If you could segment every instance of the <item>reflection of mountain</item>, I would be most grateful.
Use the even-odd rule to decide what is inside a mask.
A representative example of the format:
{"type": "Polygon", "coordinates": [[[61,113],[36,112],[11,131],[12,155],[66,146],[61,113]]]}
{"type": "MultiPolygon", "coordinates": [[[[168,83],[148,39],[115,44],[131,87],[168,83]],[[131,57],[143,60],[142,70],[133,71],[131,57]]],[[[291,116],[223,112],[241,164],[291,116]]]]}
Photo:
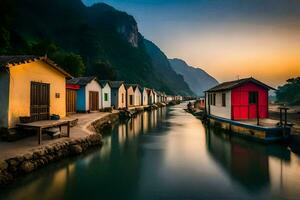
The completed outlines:
{"type": "Polygon", "coordinates": [[[211,130],[207,129],[207,147],[212,156],[226,171],[233,179],[237,181],[248,190],[253,191],[259,191],[265,188],[270,185],[269,164],[269,156],[273,156],[285,161],[285,162],[289,162],[290,158],[290,152],[286,148],[279,146],[269,146],[246,141],[246,140],[236,137],[231,137],[227,135],[220,133],[215,133],[211,130]]]}

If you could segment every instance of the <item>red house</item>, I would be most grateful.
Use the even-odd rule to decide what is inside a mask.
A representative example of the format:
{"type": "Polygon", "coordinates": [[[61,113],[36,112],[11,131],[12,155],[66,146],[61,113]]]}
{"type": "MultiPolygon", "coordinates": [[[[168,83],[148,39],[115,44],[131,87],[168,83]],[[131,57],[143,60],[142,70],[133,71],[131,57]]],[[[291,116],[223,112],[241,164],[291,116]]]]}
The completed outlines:
{"type": "Polygon", "coordinates": [[[251,77],[252,78],[248,78],[222,83],[210,89],[205,92],[206,98],[206,112],[210,115],[224,118],[234,120],[245,120],[259,118],[268,118],[268,91],[272,89],[272,90],[276,90],[275,89],[251,77]]]}

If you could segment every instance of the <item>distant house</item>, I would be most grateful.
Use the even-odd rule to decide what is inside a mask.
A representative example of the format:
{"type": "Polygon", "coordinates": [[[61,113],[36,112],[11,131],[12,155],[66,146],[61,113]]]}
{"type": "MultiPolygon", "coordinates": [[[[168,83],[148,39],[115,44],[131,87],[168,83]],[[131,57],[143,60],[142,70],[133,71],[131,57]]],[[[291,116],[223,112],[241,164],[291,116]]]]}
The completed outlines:
{"type": "Polygon", "coordinates": [[[248,78],[222,83],[210,89],[205,92],[206,96],[206,112],[211,115],[228,119],[235,120],[245,120],[259,118],[268,118],[268,91],[273,88],[251,77],[252,78],[248,78]]]}
{"type": "Polygon", "coordinates": [[[156,103],[161,103],[161,101],[162,93],[159,91],[157,91],[156,94],[156,103]]]}
{"type": "Polygon", "coordinates": [[[155,100],[154,95],[154,94],[152,89],[146,89],[148,97],[148,105],[150,105],[154,104],[154,98],[155,100]]]}
{"type": "Polygon", "coordinates": [[[101,107],[101,87],[96,77],[77,77],[79,78],[75,78],[68,80],[67,84],[75,84],[80,85],[80,89],[77,92],[77,99],[76,108],[78,112],[87,112],[98,111],[101,107]]]}
{"type": "Polygon", "coordinates": [[[168,95],[167,94],[166,100],[167,98],[167,102],[169,102],[175,100],[174,96],[168,95]]]}
{"type": "Polygon", "coordinates": [[[142,88],[137,84],[132,84],[132,85],[134,92],[134,106],[141,106],[142,104],[142,88]]]}
{"type": "Polygon", "coordinates": [[[153,94],[153,103],[156,104],[158,102],[157,93],[154,89],[152,90],[153,94]]]}
{"type": "Polygon", "coordinates": [[[110,83],[109,81],[101,80],[99,82],[101,86],[101,107],[102,109],[109,108],[112,106],[111,103],[111,88],[110,83]]]}
{"type": "Polygon", "coordinates": [[[80,85],[76,84],[66,84],[66,109],[67,115],[76,113],[77,111],[77,107],[76,109],[77,103],[77,92],[80,88],[80,85]]]}
{"type": "Polygon", "coordinates": [[[123,81],[110,81],[111,91],[111,101],[112,107],[113,105],[115,109],[121,109],[126,108],[126,89],[123,81]]]}
{"type": "Polygon", "coordinates": [[[148,89],[144,87],[143,89],[142,87],[142,94],[141,101],[141,105],[145,106],[148,105],[148,92],[147,94],[148,89]]]}
{"type": "Polygon", "coordinates": [[[66,78],[71,78],[71,75],[70,75],[46,57],[28,56],[0,56],[0,127],[3,131],[11,128],[15,128],[16,124],[20,122],[18,117],[29,117],[31,121],[48,120],[50,115],[56,114],[62,117],[66,117],[66,78]]]}
{"type": "Polygon", "coordinates": [[[126,97],[127,103],[126,107],[131,107],[135,106],[134,104],[135,96],[135,92],[133,86],[130,84],[125,84],[126,92],[126,97]]]}

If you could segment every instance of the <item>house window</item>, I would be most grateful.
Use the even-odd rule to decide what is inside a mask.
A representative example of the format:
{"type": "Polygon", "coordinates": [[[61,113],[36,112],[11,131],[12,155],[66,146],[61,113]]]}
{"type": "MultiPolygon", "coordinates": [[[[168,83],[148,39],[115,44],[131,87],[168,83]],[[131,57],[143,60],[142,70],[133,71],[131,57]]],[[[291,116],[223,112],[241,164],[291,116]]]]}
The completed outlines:
{"type": "Polygon", "coordinates": [[[258,99],[258,92],[252,92],[254,91],[250,92],[249,93],[249,104],[257,104],[258,102],[257,103],[258,99]]]}
{"type": "Polygon", "coordinates": [[[108,101],[108,93],[104,93],[104,101],[108,101]]]}
{"type": "Polygon", "coordinates": [[[226,107],[226,93],[222,93],[222,106],[225,107],[226,107]]]}
{"type": "Polygon", "coordinates": [[[124,94],[122,92],[122,103],[124,103],[124,94]]]}

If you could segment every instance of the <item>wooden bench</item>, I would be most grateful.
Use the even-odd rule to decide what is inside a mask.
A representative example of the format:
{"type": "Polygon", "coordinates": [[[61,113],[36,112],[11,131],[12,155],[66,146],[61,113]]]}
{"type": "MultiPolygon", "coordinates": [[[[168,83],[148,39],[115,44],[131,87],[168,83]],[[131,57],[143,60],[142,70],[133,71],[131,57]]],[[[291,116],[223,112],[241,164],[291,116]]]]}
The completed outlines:
{"type": "Polygon", "coordinates": [[[17,124],[17,127],[25,129],[33,129],[37,131],[38,140],[38,144],[40,145],[42,141],[42,133],[43,129],[46,129],[55,127],[59,127],[60,131],[62,126],[66,126],[67,128],[67,137],[71,136],[70,135],[70,125],[71,121],[69,120],[46,120],[42,121],[38,121],[29,123],[21,123],[17,124]]]}

